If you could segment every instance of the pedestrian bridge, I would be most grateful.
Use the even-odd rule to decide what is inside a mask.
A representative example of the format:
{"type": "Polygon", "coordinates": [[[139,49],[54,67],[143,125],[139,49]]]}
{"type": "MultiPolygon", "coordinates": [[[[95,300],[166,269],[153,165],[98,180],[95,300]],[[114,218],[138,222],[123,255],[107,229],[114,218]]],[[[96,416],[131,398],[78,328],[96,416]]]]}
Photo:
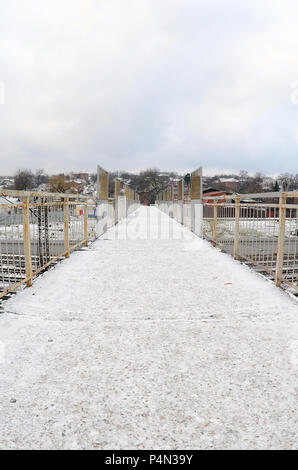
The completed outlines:
{"type": "Polygon", "coordinates": [[[88,247],[89,243],[106,233],[108,228],[115,226],[114,235],[134,240],[144,238],[150,239],[154,235],[157,239],[166,240],[186,235],[185,227],[200,238],[204,238],[231,255],[237,260],[245,262],[264,274],[278,286],[282,286],[294,294],[298,293],[298,192],[221,195],[213,191],[203,192],[202,168],[168,184],[166,188],[155,191],[155,205],[161,212],[147,212],[148,218],[138,225],[131,224],[129,218],[125,224],[126,233],[117,224],[136,211],[140,206],[140,196],[134,189],[117,177],[111,186],[108,173],[99,166],[97,192],[96,198],[79,194],[43,193],[0,190],[0,299],[5,298],[25,284],[30,287],[35,277],[79,248],[88,247]],[[161,211],[179,223],[174,231],[172,222],[162,224],[161,211]],[[149,218],[158,213],[158,219],[153,225],[149,218]]]}
{"type": "MultiPolygon", "coordinates": [[[[298,326],[296,301],[267,280],[197,236],[188,228],[156,207],[141,206],[103,233],[98,240],[73,252],[71,256],[37,278],[30,289],[23,289],[3,304],[3,311],[0,317],[0,416],[0,448],[71,449],[188,449],[237,448],[280,449],[297,447],[298,326]]],[[[68,238],[75,246],[75,239],[68,238]]]]}

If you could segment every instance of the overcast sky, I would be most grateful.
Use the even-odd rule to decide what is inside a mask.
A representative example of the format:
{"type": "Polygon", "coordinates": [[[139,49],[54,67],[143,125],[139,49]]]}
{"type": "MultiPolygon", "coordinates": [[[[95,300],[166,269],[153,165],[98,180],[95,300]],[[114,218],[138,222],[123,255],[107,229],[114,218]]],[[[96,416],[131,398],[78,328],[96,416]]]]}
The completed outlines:
{"type": "Polygon", "coordinates": [[[43,168],[50,173],[80,169],[94,171],[98,163],[108,169],[141,169],[154,166],[166,170],[190,170],[202,165],[206,168],[258,171],[266,173],[298,172],[298,53],[298,0],[25,0],[0,0],[0,174],[11,174],[18,168],[43,168]]]}

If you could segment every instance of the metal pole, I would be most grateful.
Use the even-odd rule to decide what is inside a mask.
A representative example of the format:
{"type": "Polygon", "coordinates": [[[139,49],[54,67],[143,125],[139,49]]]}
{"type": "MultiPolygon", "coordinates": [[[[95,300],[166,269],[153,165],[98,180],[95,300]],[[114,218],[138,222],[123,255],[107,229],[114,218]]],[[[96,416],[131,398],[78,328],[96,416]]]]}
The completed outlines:
{"type": "Polygon", "coordinates": [[[278,287],[281,285],[282,279],[283,267],[285,247],[285,233],[286,211],[286,206],[285,208],[287,198],[286,194],[282,194],[280,198],[279,213],[279,228],[278,245],[277,260],[276,273],[275,282],[278,287]]]}
{"type": "Polygon", "coordinates": [[[31,251],[30,228],[30,216],[29,201],[29,197],[25,197],[23,204],[23,225],[24,247],[25,264],[26,270],[26,283],[29,288],[32,284],[32,256],[31,251]]]}
{"type": "Polygon", "coordinates": [[[235,208],[235,225],[234,244],[234,259],[239,259],[239,235],[240,215],[240,196],[238,196],[236,197],[235,208]]]}
{"type": "Polygon", "coordinates": [[[65,198],[64,203],[64,230],[65,250],[65,257],[68,258],[69,258],[70,254],[69,237],[69,199],[67,198],[65,198]]]}
{"type": "Polygon", "coordinates": [[[87,247],[88,247],[88,204],[89,203],[85,202],[84,207],[84,246],[87,247]]]}

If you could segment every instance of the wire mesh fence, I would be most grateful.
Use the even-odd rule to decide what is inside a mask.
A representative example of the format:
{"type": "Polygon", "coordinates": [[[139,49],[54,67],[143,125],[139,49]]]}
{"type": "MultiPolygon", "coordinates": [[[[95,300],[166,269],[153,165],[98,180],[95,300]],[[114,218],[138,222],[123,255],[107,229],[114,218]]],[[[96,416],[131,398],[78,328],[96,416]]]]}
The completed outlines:
{"type": "Polygon", "coordinates": [[[0,216],[0,299],[4,297],[22,284],[31,285],[33,278],[52,264],[64,257],[68,257],[73,250],[83,245],[87,246],[89,241],[96,238],[96,201],[79,195],[38,193],[30,192],[7,191],[1,193],[0,216]]]}
{"type": "Polygon", "coordinates": [[[270,193],[227,195],[222,191],[219,196],[214,193],[204,198],[203,193],[199,199],[197,191],[194,198],[183,192],[183,182],[180,181],[180,191],[177,199],[169,189],[160,193],[157,198],[156,205],[160,210],[192,230],[195,234],[208,240],[215,246],[219,246],[222,250],[241,260],[255,266],[260,272],[267,273],[274,279],[277,286],[285,283],[298,292],[298,259],[297,255],[298,239],[298,192],[282,193],[278,192],[270,193]]]}
{"type": "Polygon", "coordinates": [[[205,238],[228,253],[239,259],[256,266],[259,271],[268,273],[275,281],[277,285],[285,283],[298,291],[298,259],[297,255],[298,239],[298,204],[297,200],[298,194],[294,193],[271,194],[265,193],[256,195],[254,199],[248,199],[251,195],[225,196],[225,199],[220,198],[204,203],[203,232],[205,238]]]}

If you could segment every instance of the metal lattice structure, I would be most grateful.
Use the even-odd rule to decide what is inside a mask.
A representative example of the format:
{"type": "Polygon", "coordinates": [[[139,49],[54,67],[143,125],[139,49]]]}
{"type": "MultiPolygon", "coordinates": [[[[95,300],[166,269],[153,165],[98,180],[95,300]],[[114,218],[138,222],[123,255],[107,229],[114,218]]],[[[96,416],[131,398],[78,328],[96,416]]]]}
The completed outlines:
{"type": "Polygon", "coordinates": [[[280,286],[283,282],[298,290],[298,205],[297,201],[298,193],[262,193],[245,195],[227,196],[216,198],[212,197],[212,202],[204,202],[203,234],[204,238],[212,242],[214,246],[218,246],[236,259],[242,260],[253,265],[261,272],[267,273],[274,278],[276,285],[280,286]]]}
{"type": "Polygon", "coordinates": [[[52,264],[64,257],[69,257],[72,251],[84,245],[87,246],[89,241],[96,238],[96,201],[80,195],[13,191],[1,191],[0,218],[0,299],[24,284],[31,285],[34,278],[52,264]]]}
{"type": "Polygon", "coordinates": [[[269,274],[279,287],[283,283],[298,291],[298,192],[280,193],[281,192],[218,196],[214,195],[203,197],[201,184],[202,172],[200,168],[191,177],[192,184],[191,195],[184,193],[184,180],[178,181],[178,190],[176,199],[167,189],[158,195],[156,203],[157,207],[187,227],[199,236],[204,238],[233,256],[236,260],[241,260],[253,266],[260,272],[269,274]]]}

